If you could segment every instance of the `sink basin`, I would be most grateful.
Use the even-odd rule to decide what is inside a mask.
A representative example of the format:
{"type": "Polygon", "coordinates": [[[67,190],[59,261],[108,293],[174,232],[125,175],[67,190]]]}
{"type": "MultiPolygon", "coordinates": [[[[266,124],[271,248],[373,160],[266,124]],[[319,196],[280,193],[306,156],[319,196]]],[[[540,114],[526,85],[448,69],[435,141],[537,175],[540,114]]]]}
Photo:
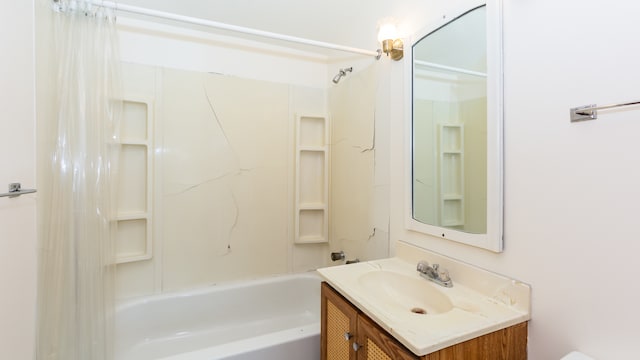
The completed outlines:
{"type": "Polygon", "coordinates": [[[449,298],[426,279],[417,278],[394,272],[388,271],[373,271],[366,273],[359,277],[358,282],[366,292],[380,301],[383,301],[388,307],[401,308],[408,312],[412,312],[418,314],[438,314],[450,311],[454,307],[449,298]]]}

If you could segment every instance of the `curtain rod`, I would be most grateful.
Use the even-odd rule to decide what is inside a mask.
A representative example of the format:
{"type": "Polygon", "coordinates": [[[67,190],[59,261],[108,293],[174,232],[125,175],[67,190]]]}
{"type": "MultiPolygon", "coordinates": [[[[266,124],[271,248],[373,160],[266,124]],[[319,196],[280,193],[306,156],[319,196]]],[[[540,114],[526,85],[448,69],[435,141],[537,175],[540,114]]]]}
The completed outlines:
{"type": "Polygon", "coordinates": [[[373,51],[356,48],[324,42],[297,37],[233,25],[204,19],[175,14],[156,10],[107,1],[94,1],[95,5],[101,6],[119,11],[160,18],[181,22],[209,27],[258,36],[302,44],[315,46],[335,50],[361,54],[375,57],[379,59],[381,55],[381,50],[373,51]]]}

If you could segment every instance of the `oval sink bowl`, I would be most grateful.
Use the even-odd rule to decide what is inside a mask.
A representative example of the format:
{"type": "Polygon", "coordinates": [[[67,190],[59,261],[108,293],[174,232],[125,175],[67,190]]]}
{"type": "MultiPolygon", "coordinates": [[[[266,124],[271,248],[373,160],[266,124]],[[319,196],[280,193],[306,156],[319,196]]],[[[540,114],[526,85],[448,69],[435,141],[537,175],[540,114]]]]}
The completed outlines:
{"type": "Polygon", "coordinates": [[[388,306],[400,307],[408,311],[418,314],[438,314],[450,311],[454,306],[448,297],[440,291],[426,279],[416,278],[390,271],[373,271],[362,275],[359,279],[359,283],[365,291],[375,298],[376,302],[383,302],[388,306]]]}

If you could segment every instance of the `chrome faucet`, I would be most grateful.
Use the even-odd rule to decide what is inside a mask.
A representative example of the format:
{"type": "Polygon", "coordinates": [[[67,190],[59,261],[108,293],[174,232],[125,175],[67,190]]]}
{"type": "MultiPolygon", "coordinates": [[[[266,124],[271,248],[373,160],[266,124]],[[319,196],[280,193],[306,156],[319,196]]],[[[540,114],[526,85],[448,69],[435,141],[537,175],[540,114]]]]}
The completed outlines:
{"type": "Polygon", "coordinates": [[[445,287],[452,287],[453,285],[452,281],[449,274],[448,270],[444,269],[440,270],[439,264],[435,264],[431,265],[426,261],[419,261],[416,269],[421,276],[435,283],[445,287]]]}

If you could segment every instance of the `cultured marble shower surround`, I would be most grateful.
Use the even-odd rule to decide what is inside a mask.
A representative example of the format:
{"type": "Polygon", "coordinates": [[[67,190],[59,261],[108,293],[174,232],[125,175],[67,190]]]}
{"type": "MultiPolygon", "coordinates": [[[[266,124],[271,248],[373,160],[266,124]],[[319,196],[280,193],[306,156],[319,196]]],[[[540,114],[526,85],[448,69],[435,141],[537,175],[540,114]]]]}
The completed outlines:
{"type": "Polygon", "coordinates": [[[163,176],[164,186],[163,223],[164,241],[163,272],[164,286],[170,288],[221,280],[287,272],[287,246],[288,198],[287,179],[289,103],[289,88],[285,85],[207,74],[166,70],[164,74],[164,163],[163,176]]]}
{"type": "Polygon", "coordinates": [[[344,251],[348,259],[370,260],[389,256],[389,222],[388,141],[386,137],[388,132],[384,130],[388,124],[386,117],[377,107],[377,94],[379,90],[379,75],[380,67],[375,64],[347,76],[336,86],[329,89],[329,105],[332,119],[331,142],[331,188],[330,215],[331,249],[344,251]]]}
{"type": "Polygon", "coordinates": [[[230,280],[241,279],[305,270],[325,265],[328,249],[326,245],[294,246],[291,239],[293,214],[293,151],[294,117],[296,113],[321,114],[325,107],[325,90],[300,87],[206,73],[157,68],[127,64],[125,68],[125,80],[129,89],[153,97],[155,105],[154,164],[156,168],[153,184],[155,188],[154,205],[154,255],[152,260],[119,265],[118,278],[120,297],[175,290],[230,280]]]}

